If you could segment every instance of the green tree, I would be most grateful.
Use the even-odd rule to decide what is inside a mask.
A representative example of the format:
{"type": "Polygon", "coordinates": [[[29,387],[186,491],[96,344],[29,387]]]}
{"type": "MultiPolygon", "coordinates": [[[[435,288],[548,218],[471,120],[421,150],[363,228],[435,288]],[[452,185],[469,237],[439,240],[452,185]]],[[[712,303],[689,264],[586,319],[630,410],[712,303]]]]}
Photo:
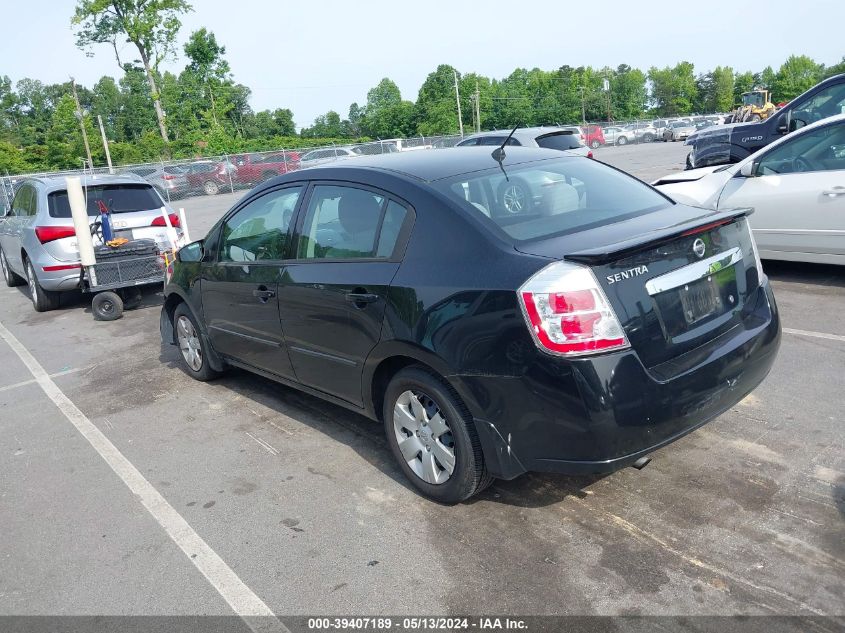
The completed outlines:
{"type": "Polygon", "coordinates": [[[749,71],[743,73],[739,73],[735,76],[734,87],[734,99],[733,104],[736,106],[742,102],[742,93],[753,90],[755,83],[755,78],[753,73],[749,71]]]}
{"type": "Polygon", "coordinates": [[[691,113],[698,96],[693,63],[681,62],[674,67],[667,67],[660,69],[653,67],[649,70],[648,77],[652,85],[652,102],[655,109],[660,116],[673,116],[691,113]]]}
{"type": "Polygon", "coordinates": [[[161,136],[165,144],[169,142],[165,117],[155,79],[159,63],[173,52],[177,33],[181,25],[179,15],[193,10],[186,0],[78,0],[72,22],[77,28],[77,45],[84,49],[93,44],[108,44],[112,46],[119,66],[123,67],[120,58],[118,40],[123,37],[137,49],[149,86],[161,136]]]}
{"type": "Polygon", "coordinates": [[[184,48],[189,63],[185,70],[185,74],[189,75],[195,88],[202,92],[207,101],[205,111],[211,119],[214,126],[219,126],[221,117],[228,113],[231,108],[231,103],[225,103],[225,95],[231,85],[230,68],[224,57],[226,51],[225,47],[218,44],[214,33],[202,28],[192,33],[184,48]]]}
{"type": "Polygon", "coordinates": [[[301,136],[308,138],[339,138],[344,136],[344,128],[340,116],[336,111],[330,111],[316,118],[311,127],[302,129],[301,136]]]}
{"type": "Polygon", "coordinates": [[[611,99],[613,116],[620,119],[634,119],[639,117],[643,114],[647,99],[646,76],[641,70],[632,68],[626,64],[622,64],[613,72],[610,79],[611,99]]]}
{"type": "Polygon", "coordinates": [[[825,68],[823,74],[823,78],[826,78],[845,73],[845,57],[844,55],[840,63],[825,68]]]}
{"type": "Polygon", "coordinates": [[[420,88],[413,112],[414,125],[418,134],[427,135],[452,134],[457,133],[459,128],[454,86],[455,76],[453,67],[445,64],[440,64],[435,71],[429,74],[420,88]]]}
{"type": "Polygon", "coordinates": [[[792,55],[783,64],[774,77],[773,88],[775,102],[788,101],[804,92],[820,81],[824,68],[806,55],[798,56],[792,55]]]}
{"type": "MultiPolygon", "coordinates": [[[[368,91],[367,102],[359,127],[364,134],[377,138],[391,138],[404,136],[412,132],[413,103],[402,100],[401,94],[397,85],[388,78],[383,78],[378,85],[368,91]]],[[[350,131],[353,125],[350,119],[350,131]]]]}

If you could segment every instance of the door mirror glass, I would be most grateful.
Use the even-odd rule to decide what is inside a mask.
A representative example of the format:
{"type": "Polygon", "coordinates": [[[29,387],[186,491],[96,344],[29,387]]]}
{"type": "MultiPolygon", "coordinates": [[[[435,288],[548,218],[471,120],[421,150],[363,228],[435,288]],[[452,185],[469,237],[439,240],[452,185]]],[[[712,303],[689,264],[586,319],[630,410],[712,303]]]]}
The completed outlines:
{"type": "Polygon", "coordinates": [[[204,245],[203,240],[199,240],[188,244],[177,252],[177,259],[181,262],[198,262],[202,260],[204,252],[204,245]]]}
{"type": "Polygon", "coordinates": [[[740,175],[746,178],[754,176],[756,165],[752,160],[743,164],[740,169],[740,175]]]}

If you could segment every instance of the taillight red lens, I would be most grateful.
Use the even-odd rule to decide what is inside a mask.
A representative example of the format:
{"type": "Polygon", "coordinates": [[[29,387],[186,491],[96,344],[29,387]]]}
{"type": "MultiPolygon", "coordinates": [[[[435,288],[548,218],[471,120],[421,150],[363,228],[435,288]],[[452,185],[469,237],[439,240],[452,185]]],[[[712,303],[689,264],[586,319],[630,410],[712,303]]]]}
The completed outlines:
{"type": "MultiPolygon", "coordinates": [[[[180,227],[180,219],[179,214],[174,213],[169,214],[170,224],[175,228],[180,227]]],[[[152,220],[151,226],[167,226],[163,216],[158,216],[152,220]]]]}
{"type": "Polygon", "coordinates": [[[173,180],[177,177],[176,176],[168,174],[164,174],[163,176],[163,180],[173,180]]]}
{"type": "Polygon", "coordinates": [[[592,151],[588,151],[587,157],[591,159],[594,158],[593,152],[592,151]]]}
{"type": "Polygon", "coordinates": [[[551,295],[551,305],[555,313],[566,313],[578,311],[592,310],[595,309],[595,301],[591,290],[578,290],[565,293],[555,293],[551,295]]]}
{"type": "Polygon", "coordinates": [[[541,349],[551,353],[568,356],[625,348],[628,343],[620,323],[591,270],[585,267],[567,262],[555,262],[542,270],[526,282],[518,293],[523,307],[525,316],[535,341],[541,349]]]}
{"type": "Polygon", "coordinates": [[[74,226],[37,226],[35,229],[35,233],[38,240],[43,244],[60,239],[70,237],[76,237],[74,226]]]}

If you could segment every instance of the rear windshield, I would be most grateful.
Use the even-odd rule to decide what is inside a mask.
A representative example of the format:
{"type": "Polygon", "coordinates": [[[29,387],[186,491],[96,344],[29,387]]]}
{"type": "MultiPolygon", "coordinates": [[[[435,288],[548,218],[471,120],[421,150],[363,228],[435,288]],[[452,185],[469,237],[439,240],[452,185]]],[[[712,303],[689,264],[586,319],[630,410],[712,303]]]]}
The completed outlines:
{"type": "MultiPolygon", "coordinates": [[[[158,209],[162,207],[162,202],[150,185],[142,184],[116,184],[108,185],[91,186],[83,188],[87,201],[88,216],[94,216],[100,213],[100,205],[98,201],[103,203],[111,213],[125,213],[158,209]]],[[[71,213],[67,191],[56,191],[48,195],[48,207],[50,216],[57,218],[71,218],[71,213]]]]}
{"type": "Polygon", "coordinates": [[[435,181],[433,186],[471,212],[483,217],[515,241],[527,241],[576,232],[625,220],[667,207],[672,203],[647,185],[623,173],[590,159],[575,157],[563,157],[558,159],[540,161],[505,167],[506,176],[498,166],[481,172],[475,172],[435,181]]]}
{"type": "Polygon", "coordinates": [[[560,150],[578,149],[581,145],[579,136],[569,132],[555,133],[539,137],[536,140],[539,146],[544,148],[560,150]]]}

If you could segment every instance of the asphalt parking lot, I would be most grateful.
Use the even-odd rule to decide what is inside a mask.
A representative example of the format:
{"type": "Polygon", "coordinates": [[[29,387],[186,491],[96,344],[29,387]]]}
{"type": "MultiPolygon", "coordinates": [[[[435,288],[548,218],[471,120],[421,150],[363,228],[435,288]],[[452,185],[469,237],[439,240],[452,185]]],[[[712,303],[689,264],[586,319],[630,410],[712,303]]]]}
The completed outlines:
{"type": "MultiPolygon", "coordinates": [[[[0,614],[231,615],[233,594],[248,605],[264,604],[277,615],[474,614],[682,615],[845,615],[845,389],[845,268],[766,262],[785,326],[780,356],[770,376],[753,394],[706,427],[655,453],[645,470],[626,469],[604,477],[527,476],[496,484],[478,497],[455,507],[438,506],[414,494],[393,462],[379,426],[350,412],[238,370],[210,384],[196,383],[179,369],[176,349],[161,345],[158,330],[160,295],[147,292],[143,305],[114,323],[93,322],[87,299],[72,296],[58,311],[36,315],[21,287],[0,290],[0,614]]],[[[682,166],[687,149],[678,143],[597,149],[596,157],[649,180],[682,166]]],[[[200,237],[242,193],[184,200],[193,238],[200,237]]]]}

